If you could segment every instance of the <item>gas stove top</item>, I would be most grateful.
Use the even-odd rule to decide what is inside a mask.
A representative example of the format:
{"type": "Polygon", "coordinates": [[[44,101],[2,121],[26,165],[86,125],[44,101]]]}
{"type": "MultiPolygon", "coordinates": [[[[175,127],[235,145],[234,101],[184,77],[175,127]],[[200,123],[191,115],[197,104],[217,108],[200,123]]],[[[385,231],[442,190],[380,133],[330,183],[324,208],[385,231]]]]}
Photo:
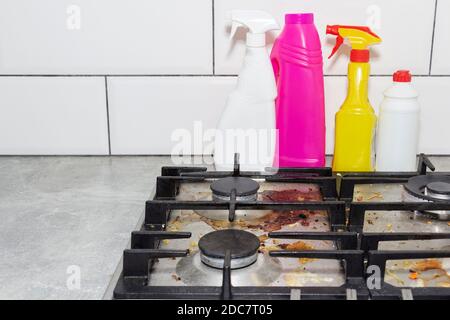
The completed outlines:
{"type": "Polygon", "coordinates": [[[132,232],[131,247],[123,252],[123,270],[114,290],[114,298],[119,299],[401,299],[450,299],[450,224],[447,220],[450,204],[446,195],[450,173],[427,173],[427,167],[435,170],[426,157],[421,155],[418,172],[404,173],[356,173],[334,176],[329,168],[308,169],[297,168],[263,172],[240,172],[237,158],[233,172],[211,172],[201,167],[163,167],[161,175],[157,180],[155,195],[146,203],[145,220],[140,231],[132,232]]]}

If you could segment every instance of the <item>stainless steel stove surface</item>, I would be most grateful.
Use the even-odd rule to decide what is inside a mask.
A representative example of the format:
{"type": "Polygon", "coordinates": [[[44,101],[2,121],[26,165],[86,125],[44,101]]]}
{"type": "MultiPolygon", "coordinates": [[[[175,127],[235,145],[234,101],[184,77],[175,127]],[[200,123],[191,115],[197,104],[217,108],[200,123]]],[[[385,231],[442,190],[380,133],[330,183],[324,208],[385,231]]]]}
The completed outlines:
{"type": "MultiPolygon", "coordinates": [[[[450,258],[435,259],[407,260],[388,261],[386,265],[386,282],[392,285],[400,287],[450,287],[450,258]]],[[[435,233],[450,233],[450,223],[432,218],[424,214],[405,210],[396,211],[368,211],[365,216],[363,232],[379,232],[394,233],[398,232],[435,233]]],[[[403,184],[382,183],[380,184],[365,184],[355,185],[353,202],[386,202],[411,201],[406,194],[403,184]]],[[[379,250],[450,250],[450,240],[446,239],[430,240],[386,241],[379,244],[379,250]]]]}
{"type": "MultiPolygon", "coordinates": [[[[253,213],[248,211],[242,213],[236,221],[230,223],[224,215],[222,220],[217,220],[214,210],[198,212],[194,210],[174,210],[167,224],[167,231],[176,231],[191,232],[192,236],[188,239],[166,240],[161,243],[160,249],[172,249],[181,250],[189,247],[190,253],[187,257],[171,259],[160,259],[153,267],[148,285],[159,286],[168,285],[172,286],[201,285],[220,286],[222,282],[222,271],[208,266],[201,262],[199,258],[198,242],[201,237],[216,230],[236,229],[250,232],[260,238],[260,247],[257,260],[253,265],[231,272],[231,279],[233,286],[341,286],[344,282],[344,275],[340,261],[336,260],[322,260],[303,258],[285,258],[281,259],[270,257],[267,252],[286,248],[296,250],[332,250],[336,248],[332,241],[271,239],[267,236],[269,231],[320,231],[325,232],[331,230],[327,212],[303,210],[291,211],[289,219],[282,218],[287,212],[275,212],[271,210],[260,210],[253,213]]],[[[277,199],[303,200],[307,198],[314,200],[321,200],[322,196],[317,185],[293,183],[269,183],[262,180],[257,180],[260,184],[258,199],[263,200],[271,197],[275,203],[277,199]]],[[[210,185],[213,180],[181,185],[177,200],[213,200],[210,185]]]]}

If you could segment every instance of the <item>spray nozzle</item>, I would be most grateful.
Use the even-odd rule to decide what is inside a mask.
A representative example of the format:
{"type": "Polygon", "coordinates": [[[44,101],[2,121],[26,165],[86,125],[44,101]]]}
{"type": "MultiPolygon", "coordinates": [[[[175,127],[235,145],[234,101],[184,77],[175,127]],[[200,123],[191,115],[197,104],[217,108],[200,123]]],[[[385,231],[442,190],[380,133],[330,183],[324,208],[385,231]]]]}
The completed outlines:
{"type": "MultiPolygon", "coordinates": [[[[336,43],[329,57],[330,58],[335,54],[343,43],[345,38],[347,38],[353,50],[362,50],[366,51],[370,45],[373,45],[381,42],[381,38],[377,35],[371,31],[370,27],[360,26],[354,26],[332,25],[327,25],[326,34],[336,35],[336,43]]],[[[364,61],[366,56],[365,54],[364,54],[364,61]]]]}
{"type": "Polygon", "coordinates": [[[236,32],[238,27],[246,27],[250,30],[247,34],[247,46],[258,47],[265,46],[265,32],[272,30],[276,30],[280,28],[278,24],[272,16],[267,13],[262,11],[252,10],[231,10],[231,19],[232,23],[231,27],[230,38],[234,36],[236,32]]]}

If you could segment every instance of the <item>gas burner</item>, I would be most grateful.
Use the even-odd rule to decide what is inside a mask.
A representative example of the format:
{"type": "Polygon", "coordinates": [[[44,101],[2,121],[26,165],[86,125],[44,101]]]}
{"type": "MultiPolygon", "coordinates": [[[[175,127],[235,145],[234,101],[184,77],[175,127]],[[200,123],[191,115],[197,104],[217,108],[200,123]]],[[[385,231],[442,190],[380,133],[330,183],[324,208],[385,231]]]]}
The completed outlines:
{"type": "Polygon", "coordinates": [[[207,265],[214,268],[223,268],[225,255],[228,250],[230,251],[231,259],[231,269],[237,269],[246,267],[254,263],[257,259],[258,251],[260,244],[258,237],[252,233],[240,230],[230,229],[214,231],[205,235],[199,240],[198,245],[200,252],[200,257],[202,262],[207,265]]]}
{"type": "MultiPolygon", "coordinates": [[[[277,280],[282,272],[282,266],[280,261],[276,258],[271,257],[267,255],[260,255],[254,263],[244,268],[236,269],[231,273],[231,282],[242,286],[268,286],[277,280]]],[[[181,281],[187,285],[194,286],[201,286],[206,284],[210,286],[221,286],[223,281],[223,269],[212,268],[202,262],[199,253],[194,253],[180,259],[176,266],[176,273],[180,278],[181,281]]]]}
{"type": "Polygon", "coordinates": [[[439,181],[437,182],[432,182],[428,184],[425,188],[425,194],[435,199],[446,200],[450,200],[450,182],[445,182],[439,181]]]}
{"type": "MultiPolygon", "coordinates": [[[[422,175],[410,178],[404,187],[409,196],[407,200],[416,201],[446,202],[450,202],[450,176],[442,175],[422,175]]],[[[420,211],[420,212],[431,216],[440,220],[450,220],[450,211],[441,210],[439,211],[420,211]]]]}
{"type": "Polygon", "coordinates": [[[210,186],[213,194],[213,199],[217,200],[221,200],[228,201],[231,199],[234,193],[235,200],[242,201],[253,201],[257,199],[257,192],[259,188],[259,184],[255,181],[249,178],[243,177],[231,176],[214,181],[210,186]]]}

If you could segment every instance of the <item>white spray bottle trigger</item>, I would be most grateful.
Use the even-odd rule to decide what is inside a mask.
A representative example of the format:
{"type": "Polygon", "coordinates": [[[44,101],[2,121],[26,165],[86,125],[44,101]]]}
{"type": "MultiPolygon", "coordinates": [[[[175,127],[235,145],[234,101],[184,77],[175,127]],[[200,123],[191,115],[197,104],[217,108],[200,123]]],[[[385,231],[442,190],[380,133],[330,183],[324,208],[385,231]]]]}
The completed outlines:
{"type": "Polygon", "coordinates": [[[230,39],[234,36],[236,32],[238,27],[243,26],[247,27],[249,30],[247,34],[247,46],[258,47],[265,46],[265,33],[271,30],[277,30],[280,28],[278,24],[272,16],[267,13],[262,11],[252,10],[231,10],[231,20],[232,22],[230,35],[230,39]]]}
{"type": "Polygon", "coordinates": [[[229,39],[231,40],[234,36],[236,33],[238,28],[242,26],[243,26],[243,25],[237,22],[234,22],[233,20],[231,27],[230,35],[229,39]]]}

